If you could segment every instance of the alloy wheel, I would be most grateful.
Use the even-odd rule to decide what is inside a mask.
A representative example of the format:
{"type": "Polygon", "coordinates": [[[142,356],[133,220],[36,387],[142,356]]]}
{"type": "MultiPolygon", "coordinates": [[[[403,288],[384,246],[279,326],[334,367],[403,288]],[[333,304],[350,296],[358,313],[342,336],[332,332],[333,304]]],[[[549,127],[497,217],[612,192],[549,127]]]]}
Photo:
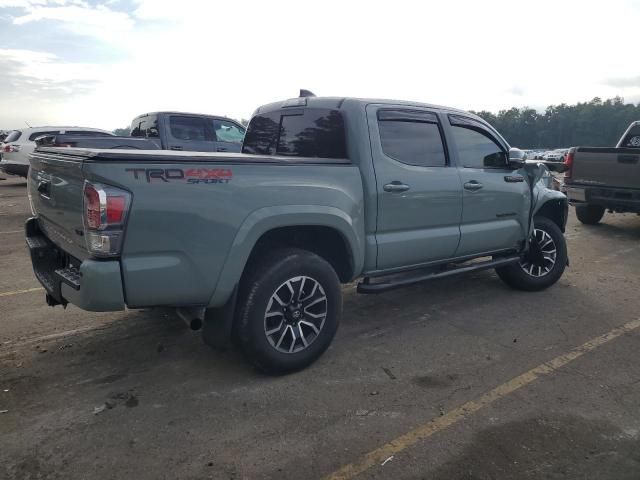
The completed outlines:
{"type": "Polygon", "coordinates": [[[556,262],[557,254],[556,244],[551,236],[545,231],[541,229],[535,229],[530,242],[529,250],[525,255],[520,262],[521,268],[529,275],[536,277],[543,277],[551,272],[556,262]]]}
{"type": "Polygon", "coordinates": [[[313,278],[306,276],[297,276],[286,281],[277,288],[270,298],[264,315],[264,331],[269,343],[278,351],[286,354],[299,352],[309,347],[318,337],[324,325],[328,310],[327,297],[321,284],[313,278]]]}

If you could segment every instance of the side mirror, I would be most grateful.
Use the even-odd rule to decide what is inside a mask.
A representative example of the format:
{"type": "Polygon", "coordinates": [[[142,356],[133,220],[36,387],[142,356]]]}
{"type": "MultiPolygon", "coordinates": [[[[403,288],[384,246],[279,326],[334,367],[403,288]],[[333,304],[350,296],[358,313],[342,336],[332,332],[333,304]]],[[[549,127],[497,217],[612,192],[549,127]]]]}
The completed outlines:
{"type": "Polygon", "coordinates": [[[509,162],[509,167],[516,169],[522,168],[525,164],[526,160],[526,152],[523,151],[517,148],[510,148],[509,153],[508,164],[509,162]]]}

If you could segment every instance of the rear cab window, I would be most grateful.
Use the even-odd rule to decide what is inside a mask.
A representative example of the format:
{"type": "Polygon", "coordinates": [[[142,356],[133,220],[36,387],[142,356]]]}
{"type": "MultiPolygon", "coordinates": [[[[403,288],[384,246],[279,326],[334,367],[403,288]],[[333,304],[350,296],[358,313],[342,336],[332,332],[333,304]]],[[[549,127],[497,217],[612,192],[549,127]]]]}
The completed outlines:
{"type": "Polygon", "coordinates": [[[339,110],[318,108],[286,108],[277,111],[258,114],[253,117],[247,129],[243,145],[243,153],[300,157],[343,159],[347,158],[344,118],[339,110]]]}
{"type": "Polygon", "coordinates": [[[130,136],[134,137],[151,138],[155,138],[159,137],[158,119],[158,115],[143,115],[133,120],[131,127],[130,136]]]}

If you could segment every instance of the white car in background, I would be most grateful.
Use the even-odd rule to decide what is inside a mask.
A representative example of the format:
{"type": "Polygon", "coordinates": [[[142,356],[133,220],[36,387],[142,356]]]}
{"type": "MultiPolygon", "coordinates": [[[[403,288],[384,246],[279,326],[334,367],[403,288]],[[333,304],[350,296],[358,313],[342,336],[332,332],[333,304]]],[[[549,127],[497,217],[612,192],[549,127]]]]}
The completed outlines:
{"type": "Polygon", "coordinates": [[[36,148],[35,139],[45,135],[69,134],[79,136],[83,135],[98,136],[114,136],[111,132],[99,129],[79,127],[38,127],[36,128],[28,128],[11,131],[0,146],[1,159],[0,162],[0,169],[8,174],[21,176],[26,178],[28,173],[29,165],[29,155],[36,148]]]}
{"type": "Polygon", "coordinates": [[[563,162],[565,154],[567,153],[569,149],[557,149],[552,151],[548,152],[543,155],[543,160],[554,162],[563,162]]]}

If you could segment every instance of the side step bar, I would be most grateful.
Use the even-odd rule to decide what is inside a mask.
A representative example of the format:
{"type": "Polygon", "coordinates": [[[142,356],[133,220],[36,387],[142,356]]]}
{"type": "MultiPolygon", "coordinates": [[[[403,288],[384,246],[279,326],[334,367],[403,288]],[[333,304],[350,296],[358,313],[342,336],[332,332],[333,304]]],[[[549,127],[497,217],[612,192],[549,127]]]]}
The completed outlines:
{"type": "Polygon", "coordinates": [[[392,275],[395,278],[383,279],[375,283],[371,283],[371,277],[366,277],[357,286],[357,293],[368,294],[380,293],[434,279],[442,278],[463,273],[488,269],[506,265],[518,262],[522,258],[518,255],[513,256],[496,258],[491,260],[464,265],[450,268],[446,270],[425,272],[424,270],[411,272],[400,275],[392,275]]]}

